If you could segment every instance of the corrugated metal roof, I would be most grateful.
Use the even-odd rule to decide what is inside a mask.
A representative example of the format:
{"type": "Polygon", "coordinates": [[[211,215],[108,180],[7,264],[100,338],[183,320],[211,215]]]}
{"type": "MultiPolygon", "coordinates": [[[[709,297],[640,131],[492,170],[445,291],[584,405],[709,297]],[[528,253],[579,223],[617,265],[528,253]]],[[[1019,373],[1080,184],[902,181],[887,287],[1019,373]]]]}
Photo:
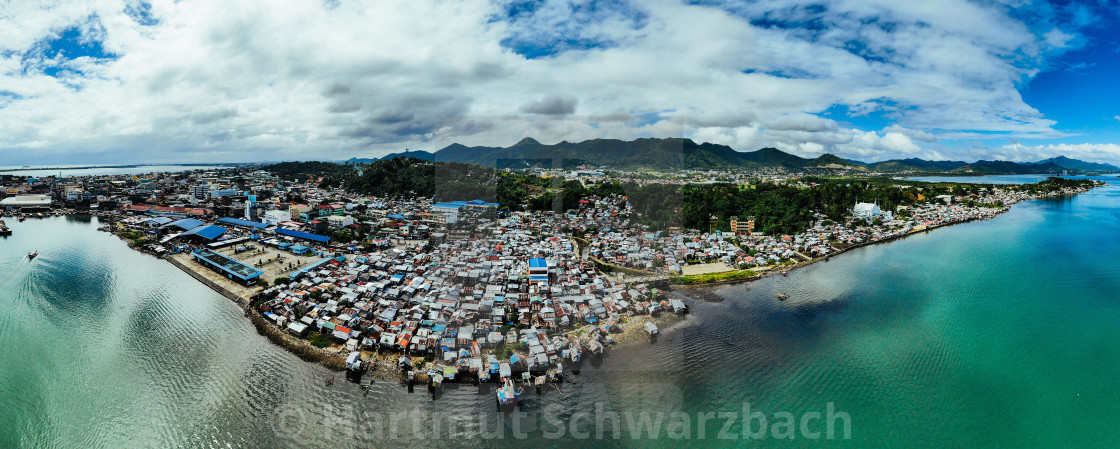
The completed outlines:
{"type": "Polygon", "coordinates": [[[218,222],[239,226],[247,227],[251,227],[257,229],[263,229],[269,226],[268,225],[260,222],[253,221],[241,219],[226,217],[218,220],[218,222]]]}
{"type": "Polygon", "coordinates": [[[203,221],[191,218],[185,218],[170,223],[166,226],[174,226],[184,230],[190,230],[196,228],[205,224],[203,221]]]}
{"type": "Polygon", "coordinates": [[[275,231],[279,234],[289,236],[322,243],[326,243],[330,241],[330,237],[285,229],[280,228],[275,231]]]}
{"type": "Polygon", "coordinates": [[[225,233],[228,229],[215,225],[210,225],[206,226],[200,226],[180,234],[180,237],[184,237],[190,235],[197,235],[206,239],[212,240],[225,233]]]}
{"type": "Polygon", "coordinates": [[[147,220],[148,223],[153,223],[159,225],[163,225],[168,224],[174,221],[172,218],[166,217],[158,217],[147,220]]]}

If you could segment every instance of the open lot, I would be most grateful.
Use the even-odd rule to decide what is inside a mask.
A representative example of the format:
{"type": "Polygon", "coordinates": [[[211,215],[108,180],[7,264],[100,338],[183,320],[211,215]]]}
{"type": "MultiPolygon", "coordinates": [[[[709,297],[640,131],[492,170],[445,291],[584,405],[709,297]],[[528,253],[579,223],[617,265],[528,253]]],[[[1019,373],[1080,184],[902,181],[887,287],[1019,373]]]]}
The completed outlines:
{"type": "Polygon", "coordinates": [[[219,249],[214,251],[251,266],[257,267],[264,272],[261,276],[262,283],[255,286],[248,287],[228,279],[218,272],[200,264],[194,261],[190,253],[175,254],[170,256],[178,261],[185,267],[231,292],[244,298],[250,297],[259,291],[265,284],[271,285],[277,277],[287,276],[291,272],[320,260],[318,256],[308,255],[298,256],[289,252],[257,244],[251,244],[255,249],[239,253],[234,250],[238,245],[219,249]]]}
{"type": "Polygon", "coordinates": [[[264,271],[261,276],[262,280],[272,284],[276,278],[286,276],[292,272],[317,261],[322,258],[314,255],[296,255],[290,252],[255,243],[251,244],[254,249],[236,254],[236,248],[242,245],[234,245],[214,251],[264,271]]]}
{"type": "Polygon", "coordinates": [[[687,276],[692,275],[697,275],[722,272],[734,270],[735,269],[722,262],[715,263],[701,264],[681,266],[682,274],[687,276]]]}

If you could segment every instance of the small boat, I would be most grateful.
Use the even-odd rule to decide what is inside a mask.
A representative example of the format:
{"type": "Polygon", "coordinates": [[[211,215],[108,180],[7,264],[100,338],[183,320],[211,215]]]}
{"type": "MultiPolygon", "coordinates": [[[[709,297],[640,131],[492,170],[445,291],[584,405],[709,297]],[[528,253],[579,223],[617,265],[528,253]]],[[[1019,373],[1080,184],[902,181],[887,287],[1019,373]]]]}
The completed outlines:
{"type": "Polygon", "coordinates": [[[784,293],[779,293],[777,296],[780,301],[784,301],[784,300],[788,299],[788,295],[784,293]]]}
{"type": "Polygon", "coordinates": [[[11,229],[7,226],[5,221],[4,220],[0,220],[0,236],[8,236],[12,235],[12,233],[11,229]]]}
{"type": "Polygon", "coordinates": [[[27,256],[29,260],[32,259],[33,259],[39,255],[38,251],[31,251],[33,252],[29,252],[27,256]]]}
{"type": "Polygon", "coordinates": [[[19,222],[22,222],[26,220],[26,217],[21,215],[18,219],[19,222]]]}

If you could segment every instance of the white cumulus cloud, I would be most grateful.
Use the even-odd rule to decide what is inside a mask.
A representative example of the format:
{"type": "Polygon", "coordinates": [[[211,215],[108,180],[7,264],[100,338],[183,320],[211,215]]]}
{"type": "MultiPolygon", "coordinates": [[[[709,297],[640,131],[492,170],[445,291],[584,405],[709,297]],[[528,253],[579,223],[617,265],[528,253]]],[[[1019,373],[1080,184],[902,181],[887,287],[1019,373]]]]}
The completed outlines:
{"type": "Polygon", "coordinates": [[[0,155],[13,163],[149,161],[235,161],[332,158],[380,154],[405,148],[433,150],[450,143],[506,145],[528,135],[547,142],[603,137],[684,136],[727,144],[744,151],[770,146],[804,155],[833,154],[871,159],[944,153],[943,138],[1047,138],[1067,135],[1019,96],[1018,85],[1047,67],[1047,57],[1077,42],[1076,27],[1031,27],[1002,5],[953,0],[942,2],[760,0],[756,2],[637,0],[626,2],[545,1],[533,4],[494,0],[414,0],[405,2],[272,0],[90,0],[64,3],[7,2],[0,16],[0,155]],[[874,131],[848,124],[827,114],[837,105],[888,122],[874,131]],[[71,46],[100,46],[104,55],[73,57],[56,42],[69,30],[77,30],[71,46]]]}

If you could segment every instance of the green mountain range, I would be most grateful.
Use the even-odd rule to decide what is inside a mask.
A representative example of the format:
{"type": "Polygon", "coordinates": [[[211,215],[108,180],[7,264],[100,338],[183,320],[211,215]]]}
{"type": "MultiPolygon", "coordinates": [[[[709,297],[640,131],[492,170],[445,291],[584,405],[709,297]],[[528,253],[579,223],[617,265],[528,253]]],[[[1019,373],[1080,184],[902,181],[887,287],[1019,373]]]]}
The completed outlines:
{"type": "Polygon", "coordinates": [[[545,145],[531,138],[526,138],[509,147],[469,147],[459,144],[453,144],[434,153],[434,161],[463,162],[502,168],[509,167],[573,168],[585,164],[630,170],[696,169],[716,169],[778,167],[791,168],[826,167],[863,169],[861,165],[830,155],[807,159],[772,148],[765,148],[752,152],[739,152],[725,145],[695,142],[689,139],[673,138],[645,138],[629,141],[610,139],[595,139],[574,143],[566,141],[551,145],[545,145]]]}
{"type": "Polygon", "coordinates": [[[1106,172],[1115,172],[1120,171],[1120,167],[1110,164],[1088,162],[1069,158],[1065,156],[1058,156],[1037,162],[1036,164],[1052,163],[1070,170],[1106,172]]]}
{"type": "MultiPolygon", "coordinates": [[[[547,146],[531,138],[526,138],[509,147],[467,146],[455,143],[433,153],[425,151],[409,151],[387,155],[384,159],[406,156],[441,162],[463,162],[499,168],[544,168],[571,169],[584,164],[624,170],[666,170],[687,169],[696,170],[775,167],[790,169],[849,169],[888,173],[916,172],[927,173],[994,174],[1045,174],[1066,171],[1075,172],[1120,171],[1120,167],[1109,164],[1091,163],[1061,156],[1032,163],[981,160],[971,163],[960,161],[933,161],[914,158],[868,163],[844,159],[829,153],[813,158],[805,158],[773,148],[766,148],[749,152],[739,152],[726,145],[699,143],[684,138],[642,138],[630,141],[611,139],[593,139],[575,143],[564,141],[547,146]]],[[[353,159],[344,162],[351,163],[367,163],[373,159],[353,159]]]]}

